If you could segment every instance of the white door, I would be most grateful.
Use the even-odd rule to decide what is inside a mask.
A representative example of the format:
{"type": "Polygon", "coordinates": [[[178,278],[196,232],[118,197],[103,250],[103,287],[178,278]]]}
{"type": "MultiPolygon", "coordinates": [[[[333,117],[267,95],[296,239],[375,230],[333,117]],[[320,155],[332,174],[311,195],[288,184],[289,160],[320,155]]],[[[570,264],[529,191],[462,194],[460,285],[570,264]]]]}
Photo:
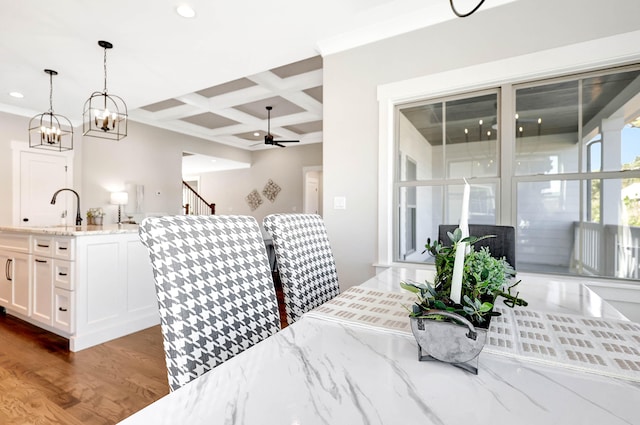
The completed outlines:
{"type": "Polygon", "coordinates": [[[307,176],[305,183],[306,185],[305,198],[305,202],[304,213],[317,214],[319,213],[318,205],[319,205],[318,199],[319,195],[319,183],[316,177],[307,176]]]}
{"type": "Polygon", "coordinates": [[[55,205],[50,204],[53,194],[59,189],[68,187],[71,181],[67,157],[38,152],[32,149],[20,152],[20,190],[19,225],[28,226],[45,226],[61,224],[61,215],[66,211],[66,224],[75,224],[75,195],[68,191],[62,192],[58,197],[55,205]]]}

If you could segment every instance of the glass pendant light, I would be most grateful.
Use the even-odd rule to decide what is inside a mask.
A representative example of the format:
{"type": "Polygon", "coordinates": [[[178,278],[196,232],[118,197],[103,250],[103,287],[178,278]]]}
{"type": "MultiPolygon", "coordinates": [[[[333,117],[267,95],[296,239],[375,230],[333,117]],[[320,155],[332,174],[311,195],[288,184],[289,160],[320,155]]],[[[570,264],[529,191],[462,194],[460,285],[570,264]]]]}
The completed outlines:
{"type": "Polygon", "coordinates": [[[36,148],[59,151],[73,150],[73,128],[70,120],[63,116],[54,113],[52,104],[53,90],[53,86],[52,82],[53,76],[58,74],[55,70],[46,69],[43,71],[49,75],[50,83],[50,106],[49,111],[35,116],[29,121],[29,147],[36,148]]]}
{"type": "Polygon", "coordinates": [[[89,99],[85,103],[83,117],[83,135],[114,140],[119,140],[127,136],[127,106],[123,99],[117,96],[107,93],[107,64],[106,60],[107,50],[114,46],[109,42],[100,40],[97,44],[104,49],[104,90],[101,92],[93,92],[89,99]]]}

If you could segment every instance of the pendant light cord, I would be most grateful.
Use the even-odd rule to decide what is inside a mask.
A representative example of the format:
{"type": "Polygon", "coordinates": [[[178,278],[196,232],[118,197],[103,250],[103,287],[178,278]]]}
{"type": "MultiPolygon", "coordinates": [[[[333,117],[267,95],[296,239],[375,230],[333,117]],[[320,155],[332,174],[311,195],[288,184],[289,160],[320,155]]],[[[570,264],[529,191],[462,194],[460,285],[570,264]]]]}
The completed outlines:
{"type": "MultiPolygon", "coordinates": [[[[104,51],[104,64],[103,62],[104,68],[104,94],[107,94],[107,49],[105,46],[104,51]]],[[[481,0],[483,1],[485,0],[481,0]]]]}
{"type": "Polygon", "coordinates": [[[455,15],[462,18],[467,17],[471,15],[478,10],[485,0],[481,0],[470,12],[466,13],[461,13],[456,10],[453,0],[449,0],[451,8],[455,15]]]}
{"type": "Polygon", "coordinates": [[[53,114],[52,97],[53,99],[53,84],[52,86],[53,73],[49,73],[50,79],[50,106],[49,113],[53,114]]]}

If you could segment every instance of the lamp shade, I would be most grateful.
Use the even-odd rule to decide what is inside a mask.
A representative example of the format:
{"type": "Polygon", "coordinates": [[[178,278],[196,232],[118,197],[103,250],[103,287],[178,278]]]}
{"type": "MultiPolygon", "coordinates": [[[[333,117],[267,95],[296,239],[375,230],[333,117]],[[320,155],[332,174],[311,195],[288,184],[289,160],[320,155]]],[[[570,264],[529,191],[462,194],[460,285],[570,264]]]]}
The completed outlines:
{"type": "Polygon", "coordinates": [[[110,203],[116,205],[126,205],[128,202],[128,193],[126,192],[112,192],[110,195],[110,203]]]}

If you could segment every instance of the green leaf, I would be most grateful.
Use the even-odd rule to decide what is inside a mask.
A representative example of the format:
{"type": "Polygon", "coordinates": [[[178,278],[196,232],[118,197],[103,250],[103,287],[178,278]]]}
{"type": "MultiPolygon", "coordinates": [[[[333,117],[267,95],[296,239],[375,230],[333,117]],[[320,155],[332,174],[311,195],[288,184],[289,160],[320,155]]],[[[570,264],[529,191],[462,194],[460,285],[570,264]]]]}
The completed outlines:
{"type": "Polygon", "coordinates": [[[493,307],[493,304],[488,302],[484,302],[480,307],[478,310],[480,311],[478,312],[485,313],[491,311],[493,307]]]}
{"type": "Polygon", "coordinates": [[[443,310],[447,308],[447,306],[440,300],[435,300],[434,303],[433,302],[435,308],[443,310]]]}
{"type": "Polygon", "coordinates": [[[415,293],[417,294],[421,292],[421,288],[416,285],[412,283],[407,283],[403,281],[401,281],[400,284],[401,288],[413,293],[415,293]]]}

